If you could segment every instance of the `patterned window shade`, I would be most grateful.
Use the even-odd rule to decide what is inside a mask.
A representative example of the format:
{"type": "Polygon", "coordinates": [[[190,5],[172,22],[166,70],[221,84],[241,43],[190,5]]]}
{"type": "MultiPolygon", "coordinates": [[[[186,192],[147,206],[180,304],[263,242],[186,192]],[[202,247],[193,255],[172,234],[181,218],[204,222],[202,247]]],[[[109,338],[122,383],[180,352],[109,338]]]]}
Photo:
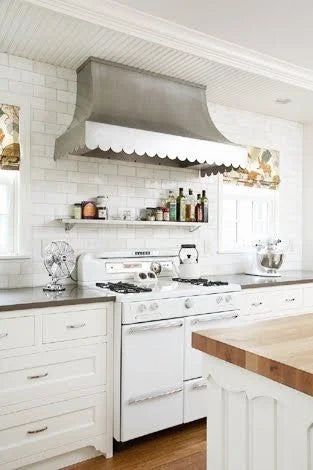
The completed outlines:
{"type": "Polygon", "coordinates": [[[248,147],[248,160],[246,168],[231,169],[231,171],[223,173],[223,179],[225,183],[231,183],[239,185],[254,187],[262,187],[277,190],[280,183],[279,168],[279,152],[262,148],[252,147],[248,147]]]}
{"type": "Polygon", "coordinates": [[[7,170],[19,170],[20,160],[20,149],[19,126],[19,116],[20,108],[17,106],[6,104],[0,104],[0,169],[7,170]]]}

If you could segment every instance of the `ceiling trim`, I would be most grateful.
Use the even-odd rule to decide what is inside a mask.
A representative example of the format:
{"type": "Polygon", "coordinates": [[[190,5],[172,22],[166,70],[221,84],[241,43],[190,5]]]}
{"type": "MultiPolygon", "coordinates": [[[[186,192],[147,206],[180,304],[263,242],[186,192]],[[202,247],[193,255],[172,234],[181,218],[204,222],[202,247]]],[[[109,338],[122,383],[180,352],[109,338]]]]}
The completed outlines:
{"type": "Polygon", "coordinates": [[[215,62],[286,83],[309,90],[313,90],[313,71],[272,57],[205,34],[125,6],[110,0],[94,0],[90,3],[83,0],[25,0],[28,2],[78,19],[87,21],[95,24],[167,47],[197,56],[215,62]]]}

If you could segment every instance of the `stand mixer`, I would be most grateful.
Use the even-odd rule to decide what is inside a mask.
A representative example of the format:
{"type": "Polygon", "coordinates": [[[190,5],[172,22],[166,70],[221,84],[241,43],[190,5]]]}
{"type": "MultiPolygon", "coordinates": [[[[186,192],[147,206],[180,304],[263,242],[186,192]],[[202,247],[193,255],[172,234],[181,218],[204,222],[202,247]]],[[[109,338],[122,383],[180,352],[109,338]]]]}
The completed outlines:
{"type": "Polygon", "coordinates": [[[285,255],[281,247],[281,239],[270,239],[265,241],[259,241],[255,246],[256,250],[251,256],[246,273],[251,275],[267,277],[280,277],[282,273],[278,272],[282,265],[285,255]]]}

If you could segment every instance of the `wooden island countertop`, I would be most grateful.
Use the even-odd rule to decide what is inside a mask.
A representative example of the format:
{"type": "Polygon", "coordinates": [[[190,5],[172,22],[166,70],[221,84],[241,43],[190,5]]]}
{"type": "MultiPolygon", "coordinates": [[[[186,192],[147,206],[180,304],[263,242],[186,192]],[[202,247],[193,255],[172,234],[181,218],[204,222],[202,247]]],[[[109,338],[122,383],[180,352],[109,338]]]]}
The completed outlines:
{"type": "Polygon", "coordinates": [[[264,321],[252,324],[240,324],[236,326],[195,332],[192,335],[192,346],[205,353],[285,385],[306,394],[313,396],[313,313],[264,321]]]}

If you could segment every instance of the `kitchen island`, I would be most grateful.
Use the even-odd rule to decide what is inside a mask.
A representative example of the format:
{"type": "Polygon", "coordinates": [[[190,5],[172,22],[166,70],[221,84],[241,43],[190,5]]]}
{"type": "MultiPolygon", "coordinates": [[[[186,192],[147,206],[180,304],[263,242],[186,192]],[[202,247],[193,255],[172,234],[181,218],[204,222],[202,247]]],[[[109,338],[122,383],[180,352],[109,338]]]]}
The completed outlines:
{"type": "Polygon", "coordinates": [[[240,325],[235,327],[214,329],[193,333],[192,346],[204,353],[204,375],[207,379],[207,470],[308,470],[313,468],[313,313],[299,316],[275,319],[254,324],[240,325]]]}

